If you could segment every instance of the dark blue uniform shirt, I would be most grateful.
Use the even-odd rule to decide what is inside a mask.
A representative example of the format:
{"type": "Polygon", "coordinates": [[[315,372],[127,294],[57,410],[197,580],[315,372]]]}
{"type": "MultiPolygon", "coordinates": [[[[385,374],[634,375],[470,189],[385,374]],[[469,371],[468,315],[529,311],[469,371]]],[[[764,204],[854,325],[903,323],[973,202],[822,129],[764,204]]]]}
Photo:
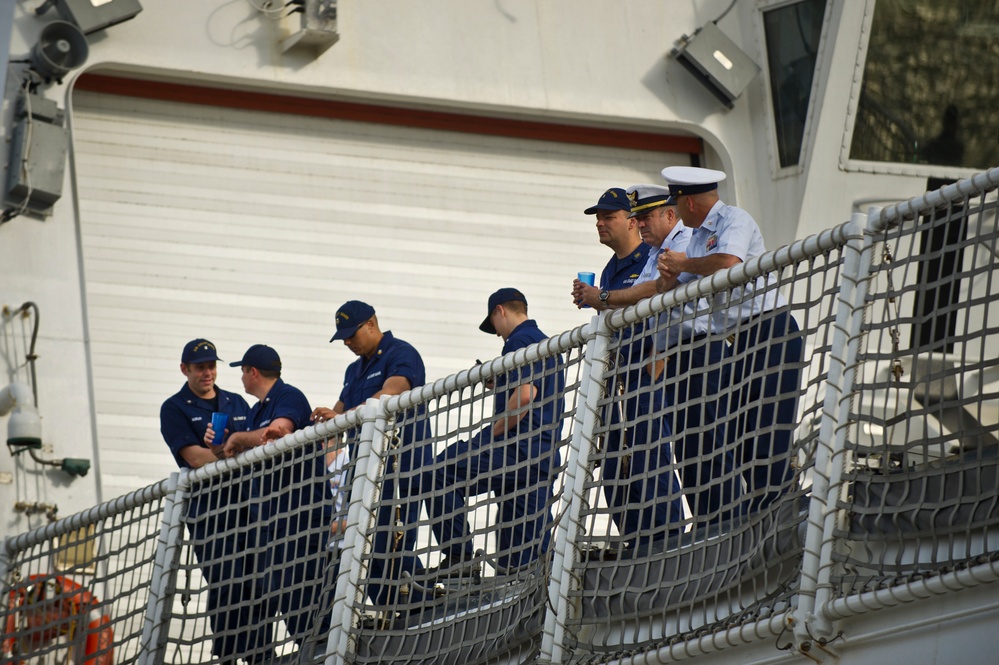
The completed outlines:
{"type": "Polygon", "coordinates": [[[275,419],[286,418],[292,421],[295,430],[301,429],[312,424],[310,420],[311,408],[307,399],[301,391],[285,382],[279,378],[265,397],[252,408],[251,415],[251,424],[247,429],[252,430],[269,426],[275,419]]]}
{"type": "MultiPolygon", "coordinates": [[[[565,379],[561,356],[552,356],[496,377],[494,410],[497,417],[506,411],[511,390],[529,381],[537,390],[530,410],[519,422],[515,433],[507,433],[503,438],[508,439],[515,435],[520,459],[535,459],[544,457],[538,470],[543,474],[549,473],[550,469],[546,454],[560,435],[564,408],[565,379]]],[[[528,319],[517,326],[505,342],[502,351],[503,355],[548,339],[534,320],[528,319]]],[[[557,455],[555,465],[559,464],[557,455]]]]}
{"type": "Polygon", "coordinates": [[[612,256],[602,271],[599,284],[601,289],[610,290],[624,289],[632,286],[641,273],[647,262],[648,256],[652,248],[643,242],[625,258],[618,258],[616,254],[612,256]]]}
{"type": "MultiPolygon", "coordinates": [[[[425,384],[425,366],[419,353],[413,346],[402,340],[396,339],[390,331],[385,331],[377,349],[371,358],[360,357],[347,368],[343,387],[339,398],[346,410],[357,407],[381,390],[388,377],[401,376],[408,380],[412,389],[425,384]]],[[[397,424],[401,425],[401,441],[400,470],[404,472],[432,462],[432,450],[428,444],[430,435],[429,424],[424,416],[425,408],[421,404],[416,410],[411,409],[397,416],[397,424]],[[412,448],[418,444],[421,451],[414,464],[412,448]]]]}
{"type": "MultiPolygon", "coordinates": [[[[211,403],[196,396],[186,382],[179,392],[167,399],[162,405],[160,414],[161,432],[175,459],[180,468],[191,468],[180,452],[184,447],[193,446],[205,447],[203,442],[206,430],[211,421],[211,415],[216,410],[211,403]]],[[[250,408],[245,400],[239,395],[215,387],[218,403],[217,411],[228,414],[229,418],[227,428],[230,432],[247,430],[250,408]]]]}
{"type": "MultiPolygon", "coordinates": [[[[160,414],[161,432],[175,459],[180,468],[193,468],[181,455],[181,449],[190,446],[206,447],[203,441],[207,428],[211,421],[211,415],[216,409],[212,403],[195,395],[186,382],[179,392],[167,399],[162,405],[160,414]]],[[[218,411],[229,415],[227,428],[230,432],[246,430],[249,421],[250,407],[240,395],[215,387],[218,403],[218,411]]],[[[209,492],[195,491],[189,504],[188,513],[191,518],[219,510],[221,506],[247,499],[243,493],[224,493],[218,488],[209,492]]],[[[232,482],[238,485],[238,473],[230,476],[232,482]]]]}
{"type": "MultiPolygon", "coordinates": [[[[648,260],[649,254],[654,251],[651,246],[643,242],[625,258],[619,258],[613,255],[602,272],[600,283],[601,289],[612,290],[625,289],[633,286],[635,281],[641,274],[648,260]]],[[[619,362],[626,365],[630,357],[637,352],[636,358],[640,358],[642,354],[640,342],[630,345],[621,345],[619,362]]],[[[640,334],[644,324],[635,324],[634,333],[631,328],[624,331],[622,339],[628,339],[634,334],[640,334]]]]}

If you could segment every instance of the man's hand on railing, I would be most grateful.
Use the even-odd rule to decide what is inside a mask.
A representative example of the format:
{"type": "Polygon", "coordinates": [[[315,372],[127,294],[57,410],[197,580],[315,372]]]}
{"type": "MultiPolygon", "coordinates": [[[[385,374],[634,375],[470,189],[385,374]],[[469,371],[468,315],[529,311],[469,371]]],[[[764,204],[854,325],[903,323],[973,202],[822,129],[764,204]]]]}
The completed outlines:
{"type": "Polygon", "coordinates": [[[242,445],[238,436],[234,435],[228,439],[223,447],[223,452],[225,457],[234,457],[245,451],[249,446],[242,445]]]}
{"type": "Polygon", "coordinates": [[[318,407],[311,413],[311,421],[318,423],[333,419],[337,414],[332,409],[324,407],[318,407]]]}
{"type": "Polygon", "coordinates": [[[286,433],[284,428],[272,425],[265,429],[261,434],[260,440],[262,444],[264,444],[270,441],[278,439],[284,436],[286,433]]]}

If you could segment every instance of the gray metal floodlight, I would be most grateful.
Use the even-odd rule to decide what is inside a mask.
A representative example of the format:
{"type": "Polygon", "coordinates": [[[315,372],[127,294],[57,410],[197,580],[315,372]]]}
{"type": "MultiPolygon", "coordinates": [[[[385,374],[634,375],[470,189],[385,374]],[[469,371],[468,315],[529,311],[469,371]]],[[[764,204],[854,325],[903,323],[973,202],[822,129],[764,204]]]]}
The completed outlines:
{"type": "Polygon", "coordinates": [[[131,19],[143,10],[138,0],[107,0],[97,6],[92,0],[48,0],[36,9],[36,14],[42,15],[54,6],[61,18],[74,24],[86,35],[131,19]]]}
{"type": "Polygon", "coordinates": [[[712,22],[706,24],[691,36],[683,35],[670,55],[689,71],[718,99],[729,108],[734,107],[734,100],[739,97],[760,70],[759,66],[712,22]]]}

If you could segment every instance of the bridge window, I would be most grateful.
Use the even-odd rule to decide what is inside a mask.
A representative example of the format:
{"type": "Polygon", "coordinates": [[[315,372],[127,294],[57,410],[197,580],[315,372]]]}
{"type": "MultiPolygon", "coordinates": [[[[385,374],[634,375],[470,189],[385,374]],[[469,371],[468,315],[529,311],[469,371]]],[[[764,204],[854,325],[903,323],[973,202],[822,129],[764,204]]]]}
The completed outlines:
{"type": "Polygon", "coordinates": [[[798,164],[802,145],[826,0],[802,0],[763,12],[763,18],[779,163],[782,168],[798,164]]]}
{"type": "Polygon", "coordinates": [[[875,5],[862,86],[850,151],[851,159],[879,162],[897,162],[983,169],[999,163],[999,117],[996,113],[999,98],[999,4],[977,0],[878,0],[875,5]]]}

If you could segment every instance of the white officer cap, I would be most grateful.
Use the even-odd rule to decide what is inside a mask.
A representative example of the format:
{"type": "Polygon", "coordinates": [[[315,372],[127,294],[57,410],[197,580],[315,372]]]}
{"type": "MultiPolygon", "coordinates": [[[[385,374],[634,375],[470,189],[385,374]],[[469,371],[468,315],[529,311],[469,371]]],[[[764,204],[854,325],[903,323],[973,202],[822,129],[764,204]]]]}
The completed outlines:
{"type": "Polygon", "coordinates": [[[667,205],[674,205],[675,201],[670,196],[670,192],[668,188],[657,185],[647,184],[632,185],[627,190],[628,199],[631,203],[631,218],[642,212],[657,207],[667,205]]]}
{"type": "Polygon", "coordinates": [[[671,166],[662,169],[661,174],[668,184],[670,193],[672,197],[697,194],[717,189],[718,183],[726,179],[726,174],[721,171],[696,167],[671,166]]]}

